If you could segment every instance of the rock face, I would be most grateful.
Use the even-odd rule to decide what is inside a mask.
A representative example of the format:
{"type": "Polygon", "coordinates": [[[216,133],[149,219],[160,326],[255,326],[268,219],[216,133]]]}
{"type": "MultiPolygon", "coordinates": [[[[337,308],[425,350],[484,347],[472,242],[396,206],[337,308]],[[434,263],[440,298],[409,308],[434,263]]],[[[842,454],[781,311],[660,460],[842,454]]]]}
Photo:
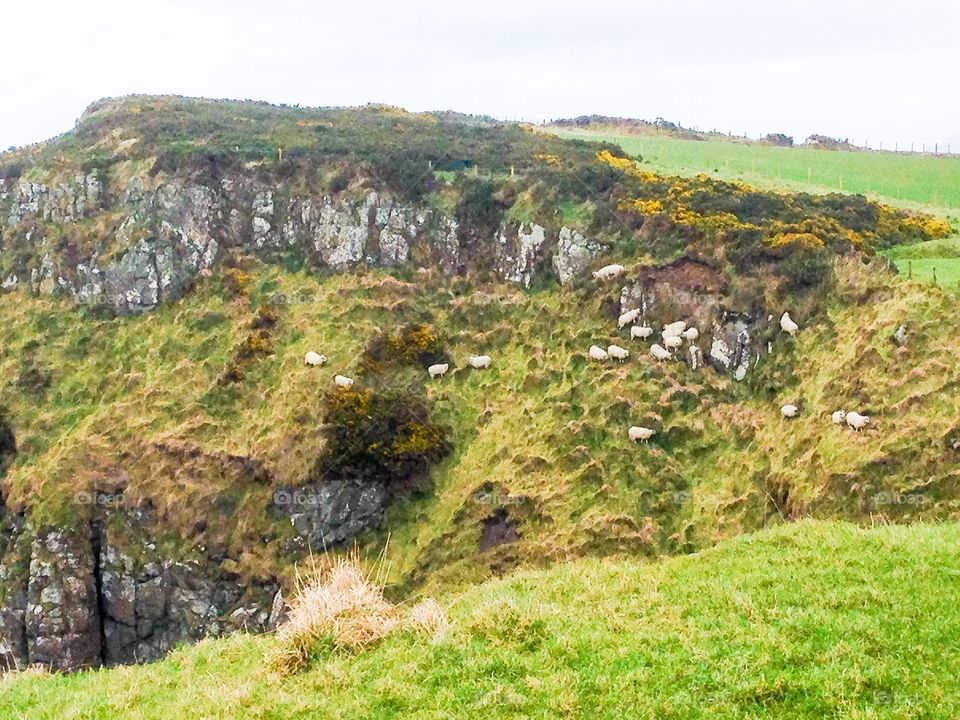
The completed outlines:
{"type": "Polygon", "coordinates": [[[382,485],[342,480],[330,480],[314,485],[308,485],[297,488],[280,488],[274,493],[273,504],[275,510],[287,515],[299,535],[308,541],[312,549],[323,549],[343,542],[379,525],[390,499],[390,495],[382,485]]]}
{"type": "Polygon", "coordinates": [[[737,380],[743,380],[752,366],[758,362],[764,350],[763,343],[770,324],[729,310],[724,305],[723,282],[719,273],[703,263],[684,258],[669,265],[641,271],[640,277],[623,287],[620,300],[620,314],[635,309],[641,310],[637,323],[651,325],[656,332],[650,342],[656,342],[663,325],[682,319],[699,330],[699,337],[692,341],[685,340],[680,352],[674,354],[695,370],[707,363],[719,372],[730,375],[737,380]]]}
{"type": "MultiPolygon", "coordinates": [[[[360,265],[388,268],[409,264],[416,246],[420,264],[438,267],[446,274],[460,273],[489,261],[487,250],[461,246],[459,223],[436,209],[409,204],[372,190],[317,196],[291,194],[286,186],[266,187],[247,176],[224,178],[216,185],[189,184],[174,179],[148,190],[141,179],[134,179],[108,202],[96,172],[52,189],[40,184],[0,181],[0,215],[7,218],[8,236],[21,251],[3,268],[2,289],[12,291],[28,280],[33,292],[66,294],[82,304],[109,306],[120,314],[137,314],[184,295],[201,274],[211,270],[224,247],[239,247],[267,259],[292,252],[321,268],[340,273],[360,265]],[[62,252],[52,240],[50,223],[66,231],[85,229],[96,238],[92,252],[62,252]],[[109,222],[92,225],[101,216],[109,222]]],[[[564,226],[553,232],[536,223],[501,228],[487,243],[493,251],[492,268],[502,279],[529,287],[537,274],[555,275],[564,283],[586,273],[592,260],[605,247],[564,226]]]]}
{"type": "Polygon", "coordinates": [[[0,600],[0,667],[23,667],[33,663],[64,670],[157,660],[180,643],[244,628],[263,632],[271,616],[279,586],[274,582],[244,586],[236,575],[224,571],[215,563],[167,560],[157,555],[151,542],[139,542],[125,552],[95,522],[86,534],[58,529],[34,530],[21,522],[12,524],[8,516],[4,521],[11,533],[0,550],[0,600]]]}

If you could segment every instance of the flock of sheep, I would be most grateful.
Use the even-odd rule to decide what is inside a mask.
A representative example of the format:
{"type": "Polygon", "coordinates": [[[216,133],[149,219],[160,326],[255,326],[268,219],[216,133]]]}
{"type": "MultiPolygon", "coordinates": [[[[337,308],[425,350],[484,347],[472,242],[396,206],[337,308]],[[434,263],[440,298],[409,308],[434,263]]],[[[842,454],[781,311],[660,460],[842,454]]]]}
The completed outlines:
{"type": "MultiPolygon", "coordinates": [[[[659,362],[672,358],[672,351],[681,348],[684,341],[693,342],[699,337],[698,328],[688,325],[686,321],[681,320],[665,324],[661,331],[661,343],[652,343],[648,352],[659,362]]],[[[619,315],[617,328],[621,330],[630,324],[630,339],[648,340],[654,333],[654,329],[648,326],[635,324],[640,315],[640,309],[634,309],[619,315]]],[[[588,356],[591,361],[603,362],[612,358],[622,363],[629,355],[629,350],[614,344],[604,349],[596,344],[589,348],[588,356]]],[[[845,421],[850,428],[858,431],[869,423],[869,417],[854,411],[838,410],[831,415],[833,423],[839,425],[845,421]]],[[[630,441],[646,441],[656,434],[655,430],[641,426],[632,426],[627,429],[630,441]]],[[[603,280],[615,277],[625,272],[624,266],[616,264],[606,266],[594,272],[592,277],[603,280]]],[[[790,316],[789,312],[784,312],[780,319],[781,331],[793,336],[799,331],[799,326],[790,316]]],[[[786,404],[781,407],[781,415],[787,419],[795,417],[799,411],[796,405],[786,404]]]]}
{"type": "MultiPolygon", "coordinates": [[[[682,319],[666,324],[661,331],[661,343],[652,343],[648,352],[659,362],[673,358],[672,350],[680,349],[685,341],[693,343],[699,336],[699,330],[682,319]]],[[[646,325],[635,325],[642,311],[638,308],[622,313],[618,319],[618,330],[630,325],[630,340],[648,340],[654,333],[654,329],[646,325]]],[[[612,358],[622,363],[629,357],[630,351],[614,343],[605,349],[597,345],[589,347],[588,356],[591,361],[604,362],[612,358]]],[[[869,423],[870,418],[855,411],[836,410],[832,415],[832,422],[837,425],[845,423],[854,430],[860,430],[869,423]]],[[[627,429],[630,441],[647,441],[656,434],[655,430],[641,426],[632,426],[627,429]]],[[[593,278],[603,280],[616,277],[625,271],[624,265],[612,264],[593,272],[593,278]]],[[[469,355],[466,364],[475,369],[490,368],[493,359],[488,355],[469,355]]],[[[793,336],[799,331],[799,325],[790,317],[789,312],[784,312],[780,319],[781,331],[793,336]]],[[[311,351],[305,354],[305,366],[321,366],[327,362],[327,356],[311,351]]],[[[427,371],[432,380],[443,376],[449,371],[449,363],[439,363],[428,366],[427,371]]],[[[785,404],[780,409],[781,415],[787,419],[795,417],[799,411],[795,404],[785,404]]],[[[338,387],[347,388],[352,387],[354,379],[337,373],[333,380],[338,387]]]]}
{"type": "MultiPolygon", "coordinates": [[[[466,364],[475,369],[485,369],[490,367],[493,359],[488,355],[469,355],[466,364]]],[[[305,354],[304,362],[305,366],[323,366],[327,361],[327,356],[310,351],[305,354]]],[[[428,366],[427,371],[431,379],[435,379],[446,374],[450,368],[449,363],[438,363],[428,366]]],[[[337,373],[334,377],[334,382],[338,387],[349,388],[354,384],[354,379],[337,373]]]]}

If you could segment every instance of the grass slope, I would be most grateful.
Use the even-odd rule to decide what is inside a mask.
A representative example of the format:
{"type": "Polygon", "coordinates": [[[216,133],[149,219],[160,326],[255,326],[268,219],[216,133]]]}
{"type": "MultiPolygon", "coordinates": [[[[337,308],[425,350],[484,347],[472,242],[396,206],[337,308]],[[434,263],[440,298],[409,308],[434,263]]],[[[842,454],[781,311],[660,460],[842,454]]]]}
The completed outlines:
{"type": "MultiPolygon", "coordinates": [[[[798,147],[790,148],[720,141],[700,141],[661,136],[631,134],[612,128],[602,130],[547,128],[549,132],[564,138],[603,141],[618,144],[629,154],[641,156],[654,172],[689,176],[704,173],[721,179],[744,181],[759,187],[806,192],[843,192],[863,194],[887,203],[948,217],[955,223],[960,217],[960,157],[829,150],[798,147]]],[[[932,263],[926,250],[903,247],[889,255],[903,273],[910,271],[914,278],[931,281],[935,278],[941,286],[956,288],[960,285],[960,237],[955,236],[947,243],[936,241],[940,253],[932,263]]]]}
{"type": "Polygon", "coordinates": [[[520,565],[623,552],[650,556],[701,548],[783,516],[867,519],[878,514],[899,521],[956,517],[958,495],[957,418],[960,414],[960,329],[952,320],[952,299],[940,290],[871,273],[856,261],[838,268],[841,280],[827,317],[792,340],[777,332],[771,354],[744,385],[679,363],[655,364],[640,344],[617,330],[609,309],[619,296],[619,285],[583,284],[531,293],[493,284],[478,293],[423,275],[416,288],[383,273],[323,277],[253,264],[249,299],[231,298],[216,279],[205,280],[191,295],[148,316],[78,322],[78,310],[56,301],[19,295],[2,296],[0,384],[20,451],[5,481],[8,506],[29,505],[37,522],[64,520],[91,510],[76,500],[78,491],[121,491],[129,507],[147,501],[158,509],[158,526],[168,533],[171,558],[196,547],[221,548],[245,577],[282,572],[284,564],[274,553],[294,532],[267,512],[275,485],[301,483],[321,450],[320,398],[338,371],[353,374],[364,347],[377,329],[427,321],[448,335],[447,347],[458,367],[427,389],[433,414],[452,429],[454,453],[434,470],[431,491],[393,506],[382,531],[361,542],[374,555],[391,532],[391,581],[400,591],[422,586],[431,591],[477,581],[520,565]],[[285,294],[270,351],[246,366],[243,380],[225,388],[216,384],[245,336],[254,308],[280,291],[285,294]],[[483,523],[499,510],[507,513],[520,535],[518,542],[479,551],[483,523]],[[584,352],[593,343],[624,342],[635,351],[626,364],[602,367],[586,362],[584,352]],[[872,426],[860,434],[830,424],[828,414],[839,407],[857,408],[874,417],[872,426]],[[52,379],[41,395],[21,384],[30,367],[28,346],[52,379]],[[225,456],[251,457],[270,472],[273,487],[233,468],[225,456]],[[467,354],[483,351],[493,355],[495,367],[482,373],[459,368],[467,354]],[[630,444],[625,429],[636,422],[653,426],[659,433],[649,444],[630,444]],[[331,358],[323,369],[303,367],[303,353],[314,348],[331,358]],[[799,403],[802,414],[787,427],[777,409],[786,401],[799,403]],[[889,338],[900,323],[908,327],[908,343],[898,349],[889,338]]]}
{"type": "Polygon", "coordinates": [[[569,718],[929,718],[954,717],[960,712],[956,678],[960,668],[960,529],[956,524],[865,528],[807,521],[734,539],[703,553],[652,564],[584,559],[543,572],[523,572],[447,597],[452,631],[432,641],[405,631],[358,655],[319,648],[309,668],[286,678],[270,670],[264,658],[277,641],[273,637],[238,636],[185,648],[152,665],[51,676],[30,672],[0,678],[0,703],[5,717],[37,719],[208,718],[569,718]]]}

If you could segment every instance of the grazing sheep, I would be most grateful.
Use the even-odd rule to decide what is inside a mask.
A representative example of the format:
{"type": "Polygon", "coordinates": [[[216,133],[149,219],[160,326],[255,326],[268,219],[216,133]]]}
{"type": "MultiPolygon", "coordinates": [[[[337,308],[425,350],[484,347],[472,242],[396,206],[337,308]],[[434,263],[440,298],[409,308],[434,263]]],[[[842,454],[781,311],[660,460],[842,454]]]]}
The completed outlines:
{"type": "Polygon", "coordinates": [[[663,361],[672,357],[672,353],[657,343],[654,343],[650,348],[650,354],[659,361],[663,361]]]}
{"type": "Polygon", "coordinates": [[[629,351],[619,346],[615,345],[610,345],[607,350],[609,356],[618,360],[622,363],[629,355],[629,351]]]}
{"type": "Polygon", "coordinates": [[[663,338],[675,336],[680,336],[683,331],[687,328],[687,323],[681,320],[665,325],[661,333],[663,338]]]}
{"type": "Polygon", "coordinates": [[[640,441],[646,442],[651,437],[657,433],[654,430],[640,426],[633,426],[628,429],[628,435],[630,440],[635,442],[640,441]]]}
{"type": "Polygon", "coordinates": [[[631,329],[631,339],[637,339],[635,338],[645,339],[649,338],[653,333],[653,328],[646,326],[633,326],[631,329]]]}
{"type": "Polygon", "coordinates": [[[319,354],[313,351],[308,351],[305,356],[305,365],[310,366],[319,366],[327,362],[327,356],[319,354]]]}
{"type": "Polygon", "coordinates": [[[354,380],[348,377],[339,374],[334,377],[334,381],[337,386],[344,388],[350,388],[354,384],[354,380]]]}
{"type": "Polygon", "coordinates": [[[600,279],[602,280],[612,278],[617,276],[624,272],[625,268],[623,265],[617,264],[612,264],[603,267],[598,270],[593,272],[592,274],[595,279],[600,279]]]}
{"type": "Polygon", "coordinates": [[[870,422],[870,418],[852,411],[847,413],[845,419],[848,426],[858,431],[864,427],[870,422]]]}
{"type": "Polygon", "coordinates": [[[438,377],[442,377],[449,369],[449,363],[441,363],[429,366],[427,369],[432,380],[438,377]]]}
{"type": "Polygon", "coordinates": [[[791,418],[795,417],[798,411],[797,405],[789,404],[785,404],[780,408],[781,415],[785,418],[791,418]]]}
{"type": "Polygon", "coordinates": [[[601,361],[606,361],[608,358],[608,353],[599,346],[594,345],[589,348],[589,359],[603,362],[601,361]]]}
{"type": "Polygon", "coordinates": [[[470,355],[467,360],[467,362],[472,368],[479,369],[490,368],[492,360],[490,356],[486,355],[470,355]]]}
{"type": "Polygon", "coordinates": [[[670,335],[663,338],[663,343],[665,347],[669,349],[673,349],[678,348],[682,346],[683,338],[679,336],[670,335]]]}
{"type": "Polygon", "coordinates": [[[621,329],[627,325],[631,324],[639,317],[640,309],[634,309],[620,315],[618,319],[618,327],[621,329]]]}
{"type": "Polygon", "coordinates": [[[689,341],[696,340],[699,336],[699,330],[695,327],[690,327],[682,332],[681,334],[683,338],[689,341]]]}
{"type": "Polygon", "coordinates": [[[837,425],[841,425],[844,421],[846,414],[844,410],[837,410],[832,413],[831,417],[833,423],[837,425]]]}
{"type": "Polygon", "coordinates": [[[793,321],[788,312],[784,312],[780,320],[781,329],[792,336],[799,330],[799,325],[793,321]]]}

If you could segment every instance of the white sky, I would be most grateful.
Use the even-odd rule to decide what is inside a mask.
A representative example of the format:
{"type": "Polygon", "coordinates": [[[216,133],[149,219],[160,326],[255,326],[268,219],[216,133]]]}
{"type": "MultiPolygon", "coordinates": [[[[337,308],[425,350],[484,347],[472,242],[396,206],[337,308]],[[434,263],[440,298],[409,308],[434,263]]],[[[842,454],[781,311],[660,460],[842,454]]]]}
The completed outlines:
{"type": "Polygon", "coordinates": [[[445,109],[535,120],[595,113],[652,119],[659,116],[690,126],[755,135],[781,130],[801,140],[813,131],[883,146],[941,142],[960,133],[960,4],[957,0],[865,1],[704,0],[620,2],[596,0],[381,1],[237,0],[0,0],[4,59],[0,66],[0,148],[41,140],[70,128],[83,109],[97,98],[133,93],[172,93],[196,96],[246,98],[310,105],[344,105],[384,102],[416,110],[445,109]]]}

